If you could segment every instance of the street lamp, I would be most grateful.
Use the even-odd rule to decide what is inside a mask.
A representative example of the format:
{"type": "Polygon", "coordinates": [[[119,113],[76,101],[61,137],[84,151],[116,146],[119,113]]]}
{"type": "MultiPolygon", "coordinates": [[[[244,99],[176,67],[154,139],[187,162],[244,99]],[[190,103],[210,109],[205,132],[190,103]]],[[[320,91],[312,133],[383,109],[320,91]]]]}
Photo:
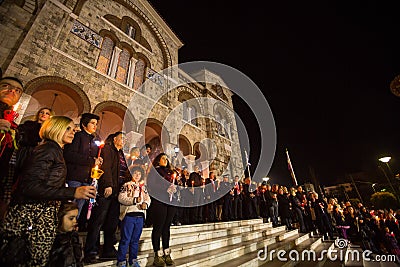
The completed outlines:
{"type": "Polygon", "coordinates": [[[373,183],[372,186],[374,193],[376,193],[376,191],[375,187],[377,184],[378,183],[373,183]]]}
{"type": "Polygon", "coordinates": [[[378,160],[380,161],[384,163],[385,163],[389,170],[391,178],[395,177],[394,176],[394,174],[389,164],[389,162],[391,159],[391,157],[387,156],[388,157],[383,157],[378,160]]]}
{"type": "Polygon", "coordinates": [[[388,163],[391,159],[391,157],[387,156],[388,157],[383,157],[378,160],[385,163],[388,163]]]}
{"type": "MultiPolygon", "coordinates": [[[[382,171],[387,179],[390,186],[393,192],[397,197],[397,198],[400,202],[400,198],[393,186],[388,175],[386,173],[384,169],[380,166],[379,167],[382,171]]],[[[391,171],[390,167],[388,163],[391,159],[391,157],[386,156],[388,157],[383,157],[378,160],[386,164],[390,172],[391,172],[391,171]]]]}

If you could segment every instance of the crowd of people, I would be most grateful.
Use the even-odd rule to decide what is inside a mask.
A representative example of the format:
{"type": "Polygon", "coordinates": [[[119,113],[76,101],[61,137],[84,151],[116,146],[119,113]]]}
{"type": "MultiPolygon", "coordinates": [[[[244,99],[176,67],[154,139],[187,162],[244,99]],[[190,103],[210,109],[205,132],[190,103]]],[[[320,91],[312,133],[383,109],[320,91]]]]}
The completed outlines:
{"type": "Polygon", "coordinates": [[[2,241],[0,252],[1,266],[81,266],[85,263],[96,263],[100,258],[117,259],[117,266],[139,266],[138,258],[139,242],[143,227],[152,227],[151,239],[154,252],[154,266],[174,265],[169,242],[171,225],[189,224],[259,218],[271,222],[273,227],[283,225],[289,230],[297,228],[303,233],[315,231],[328,239],[333,239],[335,234],[355,242],[361,242],[365,248],[378,253],[392,253],[399,255],[399,230],[398,221],[400,214],[392,211],[371,213],[365,206],[352,207],[349,202],[342,205],[333,198],[329,199],[314,192],[305,192],[301,186],[288,188],[277,184],[271,185],[265,182],[257,184],[248,177],[235,176],[232,180],[228,175],[217,176],[214,170],[205,171],[196,166],[192,168],[178,164],[172,164],[165,153],[153,152],[150,144],[131,148],[129,156],[122,151],[126,141],[124,132],[116,132],[109,135],[105,141],[104,147],[96,143],[96,133],[99,116],[91,113],[82,114],[78,128],[69,117],[55,115],[49,107],[40,108],[34,119],[19,125],[15,125],[12,108],[19,100],[23,91],[22,82],[12,77],[0,78],[0,127],[1,133],[0,154],[1,164],[0,175],[1,187],[0,232],[2,241]],[[84,248],[80,244],[77,231],[87,232],[84,248]],[[102,172],[96,187],[92,180],[94,170],[102,172]],[[104,231],[104,244],[100,246],[100,230],[104,231]],[[118,249],[115,249],[118,231],[120,235],[118,249]],[[24,255],[17,253],[24,250],[24,255]],[[22,243],[26,248],[21,250],[22,243]]]}

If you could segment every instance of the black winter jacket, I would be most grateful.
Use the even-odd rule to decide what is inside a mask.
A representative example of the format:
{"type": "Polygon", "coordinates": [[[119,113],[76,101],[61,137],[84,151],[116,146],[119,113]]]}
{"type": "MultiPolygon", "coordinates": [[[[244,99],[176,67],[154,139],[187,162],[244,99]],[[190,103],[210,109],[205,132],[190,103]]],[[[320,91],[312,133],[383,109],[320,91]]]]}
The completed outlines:
{"type": "Polygon", "coordinates": [[[119,153],[123,153],[123,150],[118,151],[114,144],[106,144],[102,150],[101,155],[103,159],[103,164],[100,168],[105,172],[100,178],[98,182],[98,193],[100,196],[104,196],[104,190],[108,187],[112,187],[112,196],[117,197],[119,193],[121,186],[126,182],[132,180],[132,177],[128,169],[121,180],[120,177],[120,160],[119,153]]]}
{"type": "Polygon", "coordinates": [[[90,176],[91,169],[95,164],[95,157],[97,157],[98,150],[98,146],[94,142],[94,136],[88,133],[84,130],[76,133],[72,143],[65,145],[64,151],[64,155],[67,166],[67,181],[78,181],[84,183],[91,183],[90,176]]]}
{"type": "Polygon", "coordinates": [[[44,143],[36,147],[33,151],[32,157],[28,160],[27,169],[18,185],[16,193],[14,196],[18,203],[33,203],[45,200],[73,200],[76,188],[70,188],[65,186],[66,176],[66,167],[63,155],[63,151],[59,144],[50,140],[46,140],[44,143]]]}

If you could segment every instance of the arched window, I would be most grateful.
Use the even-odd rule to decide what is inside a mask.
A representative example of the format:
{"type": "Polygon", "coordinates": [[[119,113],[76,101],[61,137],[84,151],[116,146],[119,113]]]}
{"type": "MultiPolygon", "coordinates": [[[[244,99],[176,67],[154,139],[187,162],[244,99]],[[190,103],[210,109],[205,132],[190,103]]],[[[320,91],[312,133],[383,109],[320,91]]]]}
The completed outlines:
{"type": "Polygon", "coordinates": [[[103,43],[102,43],[100,55],[97,64],[96,69],[101,72],[105,74],[107,74],[110,66],[111,60],[113,54],[114,46],[115,46],[114,41],[110,38],[106,36],[103,39],[103,43]]]}
{"type": "Polygon", "coordinates": [[[183,103],[183,111],[182,109],[183,115],[183,120],[193,125],[198,126],[197,119],[197,110],[195,106],[191,105],[189,105],[186,101],[184,102],[183,103]]]}
{"type": "Polygon", "coordinates": [[[136,62],[135,69],[134,80],[133,84],[133,88],[134,90],[138,90],[143,83],[145,70],[146,66],[146,62],[142,59],[141,58],[136,62]]]}
{"type": "Polygon", "coordinates": [[[222,117],[220,113],[218,112],[217,111],[215,115],[216,125],[217,129],[216,130],[217,134],[221,135],[223,131],[223,128],[221,123],[222,117]]]}
{"type": "Polygon", "coordinates": [[[130,38],[135,39],[136,30],[131,24],[127,23],[126,25],[125,32],[130,38]]]}
{"type": "Polygon", "coordinates": [[[184,110],[182,110],[183,114],[183,120],[187,122],[189,121],[190,109],[190,108],[187,103],[186,101],[181,105],[183,105],[182,109],[184,110]]]}
{"type": "Polygon", "coordinates": [[[191,124],[196,126],[198,125],[197,122],[197,110],[195,106],[191,106],[190,113],[190,122],[191,124]]]}
{"type": "Polygon", "coordinates": [[[216,111],[215,114],[216,125],[217,129],[216,130],[217,134],[218,134],[227,138],[230,138],[230,123],[226,120],[226,116],[224,116],[218,111],[216,111]]]}
{"type": "Polygon", "coordinates": [[[131,55],[127,49],[123,49],[119,56],[117,71],[116,76],[116,80],[122,83],[126,83],[127,79],[127,75],[129,66],[129,62],[131,57],[131,55]]]}

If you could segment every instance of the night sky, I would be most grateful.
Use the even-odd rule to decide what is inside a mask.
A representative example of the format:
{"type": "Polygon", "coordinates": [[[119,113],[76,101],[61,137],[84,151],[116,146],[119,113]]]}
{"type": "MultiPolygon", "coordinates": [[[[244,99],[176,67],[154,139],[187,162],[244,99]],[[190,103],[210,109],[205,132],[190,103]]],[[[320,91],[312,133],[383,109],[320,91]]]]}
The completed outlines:
{"type": "MultiPolygon", "coordinates": [[[[265,1],[245,1],[237,3],[226,1],[215,1],[152,0],[151,3],[184,44],[179,53],[179,62],[202,61],[212,61],[228,65],[241,71],[254,81],[263,92],[272,110],[276,124],[277,140],[275,159],[269,174],[274,183],[290,185],[291,180],[286,161],[285,146],[289,149],[291,160],[299,183],[311,180],[310,167],[321,184],[328,185],[343,181],[345,174],[376,169],[379,156],[392,155],[391,168],[397,172],[400,168],[400,149],[399,131],[400,99],[390,92],[390,83],[400,72],[400,30],[399,1],[265,1]]],[[[253,169],[257,164],[260,138],[256,121],[252,120],[248,109],[241,99],[234,98],[234,108],[246,123],[247,130],[252,133],[250,160],[253,169]]]]}

